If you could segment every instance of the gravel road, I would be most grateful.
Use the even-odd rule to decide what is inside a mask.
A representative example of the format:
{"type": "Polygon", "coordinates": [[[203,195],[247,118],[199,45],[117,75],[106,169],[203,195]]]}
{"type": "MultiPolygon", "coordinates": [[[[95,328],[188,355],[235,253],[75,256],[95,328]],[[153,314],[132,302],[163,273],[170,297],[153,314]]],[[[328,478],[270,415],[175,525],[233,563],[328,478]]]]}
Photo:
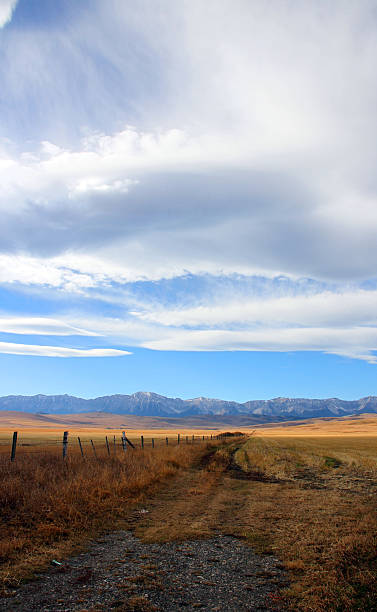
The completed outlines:
{"type": "Polygon", "coordinates": [[[239,539],[224,535],[217,535],[209,539],[169,543],[144,543],[127,530],[108,534],[93,542],[87,551],[76,556],[51,569],[34,580],[9,593],[9,597],[0,600],[0,611],[35,611],[44,612],[67,611],[93,612],[99,610],[169,611],[201,609],[211,611],[262,611],[283,610],[278,591],[286,585],[286,578],[278,560],[274,557],[257,555],[239,539]]]}

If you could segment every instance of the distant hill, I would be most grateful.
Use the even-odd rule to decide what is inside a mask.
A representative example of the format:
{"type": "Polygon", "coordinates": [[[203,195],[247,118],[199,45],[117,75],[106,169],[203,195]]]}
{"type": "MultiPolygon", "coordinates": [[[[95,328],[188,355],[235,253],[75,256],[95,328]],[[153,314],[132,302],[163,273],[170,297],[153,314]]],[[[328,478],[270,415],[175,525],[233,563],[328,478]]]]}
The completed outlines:
{"type": "Polygon", "coordinates": [[[19,411],[37,414],[77,414],[91,412],[109,413],[120,415],[129,415],[155,417],[183,418],[197,416],[222,416],[241,415],[255,418],[255,422],[324,417],[333,417],[369,413],[377,413],[377,397],[373,396],[351,401],[347,401],[336,398],[324,399],[284,398],[276,398],[268,400],[254,400],[241,403],[201,397],[187,400],[166,397],[150,392],[138,392],[131,395],[115,395],[100,397],[93,399],[85,399],[67,395],[4,396],[0,398],[0,410],[19,411]]]}
{"type": "MultiPolygon", "coordinates": [[[[0,430],[21,428],[43,430],[54,430],[67,427],[77,430],[96,429],[109,430],[113,429],[142,430],[152,429],[166,431],[170,430],[177,431],[188,429],[193,429],[201,431],[209,430],[211,431],[229,429],[247,429],[270,425],[273,421],[277,425],[285,425],[287,421],[283,422],[279,419],[266,417],[242,415],[194,415],[190,417],[159,417],[114,414],[103,412],[89,412],[73,414],[36,414],[28,412],[1,410],[0,415],[0,430]]],[[[300,420],[300,424],[307,421],[300,420]]]]}

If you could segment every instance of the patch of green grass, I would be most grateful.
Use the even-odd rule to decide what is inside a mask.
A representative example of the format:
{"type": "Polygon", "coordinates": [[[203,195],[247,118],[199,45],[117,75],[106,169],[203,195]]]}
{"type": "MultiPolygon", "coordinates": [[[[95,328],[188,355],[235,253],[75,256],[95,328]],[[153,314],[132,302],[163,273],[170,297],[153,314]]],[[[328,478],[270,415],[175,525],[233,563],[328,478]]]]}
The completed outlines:
{"type": "Polygon", "coordinates": [[[337,468],[341,466],[342,465],[342,461],[334,457],[330,457],[326,456],[324,458],[324,463],[326,467],[331,468],[337,468]]]}

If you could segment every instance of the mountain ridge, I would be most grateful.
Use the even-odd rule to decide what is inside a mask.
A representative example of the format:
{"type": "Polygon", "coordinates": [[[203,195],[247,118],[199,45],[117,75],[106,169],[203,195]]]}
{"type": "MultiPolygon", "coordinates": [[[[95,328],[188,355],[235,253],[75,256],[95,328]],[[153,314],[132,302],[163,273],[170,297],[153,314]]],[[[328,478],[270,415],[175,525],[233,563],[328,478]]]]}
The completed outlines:
{"type": "Polygon", "coordinates": [[[186,399],[166,397],[156,393],[139,391],[130,395],[124,394],[117,394],[86,399],[66,394],[60,395],[49,395],[39,394],[31,396],[11,395],[0,397],[0,410],[13,410],[41,414],[76,414],[90,412],[96,412],[126,415],[144,416],[185,417],[205,415],[219,416],[230,415],[244,415],[270,418],[277,417],[285,419],[345,416],[368,413],[377,413],[377,396],[368,396],[355,400],[342,400],[338,398],[317,399],[305,398],[290,398],[278,397],[266,400],[252,400],[242,403],[226,400],[202,397],[186,399]]]}

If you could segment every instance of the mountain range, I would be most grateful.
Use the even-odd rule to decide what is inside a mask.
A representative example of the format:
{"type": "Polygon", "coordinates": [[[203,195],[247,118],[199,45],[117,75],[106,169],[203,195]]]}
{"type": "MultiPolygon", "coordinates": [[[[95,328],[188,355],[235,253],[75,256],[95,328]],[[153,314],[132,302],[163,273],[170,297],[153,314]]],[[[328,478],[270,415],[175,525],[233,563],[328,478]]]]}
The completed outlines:
{"type": "Polygon", "coordinates": [[[258,420],[289,420],[303,418],[330,417],[369,413],[377,413],[377,397],[371,396],[349,401],[336,398],[324,399],[286,398],[280,397],[267,400],[253,400],[242,403],[202,397],[184,400],[177,398],[166,397],[150,392],[138,392],[131,395],[113,395],[100,397],[93,399],[85,399],[67,395],[47,395],[21,396],[13,395],[0,397],[0,410],[13,410],[38,414],[74,414],[90,412],[96,412],[126,415],[164,417],[178,417],[182,418],[200,415],[222,416],[227,415],[246,415],[258,417],[258,420]]]}

